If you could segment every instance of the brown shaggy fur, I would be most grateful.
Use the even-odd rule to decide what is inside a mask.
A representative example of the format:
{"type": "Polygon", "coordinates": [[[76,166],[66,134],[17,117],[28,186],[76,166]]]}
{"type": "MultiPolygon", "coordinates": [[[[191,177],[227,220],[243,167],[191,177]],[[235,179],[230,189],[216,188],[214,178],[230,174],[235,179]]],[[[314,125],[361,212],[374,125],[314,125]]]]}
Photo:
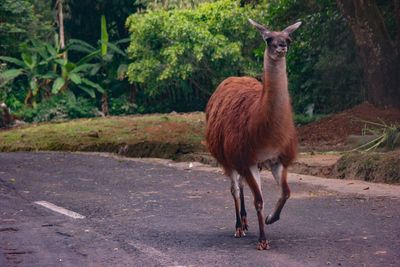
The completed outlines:
{"type": "Polygon", "coordinates": [[[290,104],[290,98],[286,101],[275,101],[275,90],[269,90],[269,77],[264,77],[265,85],[265,89],[263,89],[263,84],[251,77],[230,77],[223,81],[218,87],[210,99],[206,109],[206,118],[207,122],[206,137],[208,148],[211,153],[223,167],[227,175],[231,174],[233,170],[237,170],[242,177],[249,177],[249,167],[257,164],[256,155],[262,150],[278,151],[278,157],[285,168],[294,160],[296,154],[297,140],[292,118],[292,112],[290,104]]]}

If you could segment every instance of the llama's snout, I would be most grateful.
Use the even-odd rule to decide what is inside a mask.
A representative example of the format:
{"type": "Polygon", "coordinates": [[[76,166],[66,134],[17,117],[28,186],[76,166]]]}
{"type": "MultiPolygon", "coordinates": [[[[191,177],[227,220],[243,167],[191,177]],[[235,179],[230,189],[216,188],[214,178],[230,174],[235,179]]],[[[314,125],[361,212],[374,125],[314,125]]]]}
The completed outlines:
{"type": "Polygon", "coordinates": [[[276,55],[277,53],[278,57],[284,57],[286,55],[287,51],[287,47],[281,47],[276,50],[276,55]]]}

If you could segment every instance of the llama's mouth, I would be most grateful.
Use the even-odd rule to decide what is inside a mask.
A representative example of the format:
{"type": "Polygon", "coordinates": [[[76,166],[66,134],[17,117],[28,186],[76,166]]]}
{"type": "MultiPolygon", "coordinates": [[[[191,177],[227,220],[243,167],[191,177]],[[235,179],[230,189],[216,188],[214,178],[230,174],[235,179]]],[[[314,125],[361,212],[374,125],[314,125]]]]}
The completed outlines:
{"type": "Polygon", "coordinates": [[[277,57],[278,57],[280,58],[285,57],[286,53],[287,52],[277,52],[277,57]]]}

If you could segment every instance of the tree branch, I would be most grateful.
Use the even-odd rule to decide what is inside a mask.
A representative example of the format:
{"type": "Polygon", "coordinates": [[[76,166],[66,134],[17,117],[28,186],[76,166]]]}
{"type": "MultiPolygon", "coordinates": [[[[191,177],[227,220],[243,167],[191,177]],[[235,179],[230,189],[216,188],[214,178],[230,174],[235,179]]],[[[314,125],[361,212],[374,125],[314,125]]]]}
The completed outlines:
{"type": "Polygon", "coordinates": [[[397,29],[396,36],[395,44],[397,52],[397,56],[400,57],[400,0],[394,0],[394,12],[395,16],[396,24],[397,29]]]}

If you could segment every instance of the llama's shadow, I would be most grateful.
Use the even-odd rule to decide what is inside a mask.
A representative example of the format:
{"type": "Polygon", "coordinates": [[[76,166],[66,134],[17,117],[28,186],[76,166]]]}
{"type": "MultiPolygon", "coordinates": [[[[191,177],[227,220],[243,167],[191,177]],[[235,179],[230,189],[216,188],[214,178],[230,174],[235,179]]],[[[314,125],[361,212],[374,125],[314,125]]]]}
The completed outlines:
{"type": "MultiPolygon", "coordinates": [[[[160,232],[153,232],[152,237],[156,237],[162,239],[163,246],[164,245],[178,250],[183,248],[189,251],[204,251],[209,249],[226,250],[231,252],[247,250],[251,251],[255,250],[256,245],[258,241],[258,231],[255,230],[247,232],[245,237],[237,238],[234,237],[234,229],[231,230],[211,230],[206,232],[202,231],[182,231],[170,233],[160,232]]],[[[319,236],[302,233],[295,233],[291,231],[281,232],[267,231],[267,239],[271,245],[271,249],[279,251],[283,251],[287,252],[292,250],[296,251],[296,247],[302,246],[306,246],[312,249],[321,246],[321,242],[325,241],[328,236],[319,236]]],[[[148,242],[153,238],[149,238],[148,242]]]]}

